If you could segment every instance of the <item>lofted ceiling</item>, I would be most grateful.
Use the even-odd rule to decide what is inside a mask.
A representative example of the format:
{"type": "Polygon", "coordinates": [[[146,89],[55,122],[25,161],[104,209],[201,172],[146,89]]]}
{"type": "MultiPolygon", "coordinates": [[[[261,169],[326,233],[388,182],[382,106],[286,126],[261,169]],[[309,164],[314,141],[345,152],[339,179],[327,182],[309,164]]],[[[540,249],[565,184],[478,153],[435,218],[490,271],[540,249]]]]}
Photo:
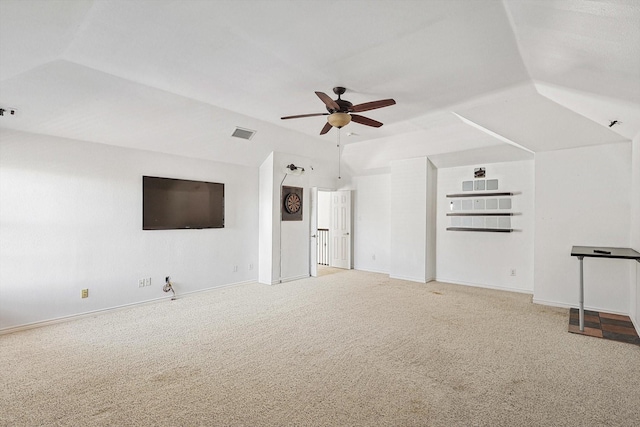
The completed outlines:
{"type": "Polygon", "coordinates": [[[180,0],[176,1],[0,0],[0,107],[17,109],[18,115],[0,117],[0,129],[5,136],[20,131],[163,152],[257,167],[272,150],[329,160],[336,158],[337,130],[320,137],[326,116],[280,121],[281,116],[326,112],[314,90],[332,95],[334,85],[348,88],[344,98],[355,104],[393,97],[398,105],[361,113],[385,124],[379,129],[351,123],[340,131],[344,162],[353,175],[385,170],[390,160],[429,155],[439,167],[530,158],[537,152],[629,140],[640,132],[640,2],[629,0],[495,0],[363,1],[325,0],[298,2],[286,0],[180,0]],[[236,126],[258,131],[250,141],[230,137],[236,126]],[[612,119],[621,122],[610,128],[612,119]]]}

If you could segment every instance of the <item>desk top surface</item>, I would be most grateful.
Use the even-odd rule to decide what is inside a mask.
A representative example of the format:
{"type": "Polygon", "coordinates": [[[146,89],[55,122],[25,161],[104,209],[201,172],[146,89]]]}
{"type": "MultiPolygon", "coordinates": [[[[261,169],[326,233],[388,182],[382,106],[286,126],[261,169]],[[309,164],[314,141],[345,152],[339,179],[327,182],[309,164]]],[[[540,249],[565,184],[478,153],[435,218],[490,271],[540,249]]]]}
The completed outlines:
{"type": "Polygon", "coordinates": [[[640,253],[630,248],[601,247],[581,246],[572,246],[571,256],[586,257],[611,258],[640,260],[640,253]],[[596,250],[609,252],[611,253],[603,253],[593,252],[596,250]]]}

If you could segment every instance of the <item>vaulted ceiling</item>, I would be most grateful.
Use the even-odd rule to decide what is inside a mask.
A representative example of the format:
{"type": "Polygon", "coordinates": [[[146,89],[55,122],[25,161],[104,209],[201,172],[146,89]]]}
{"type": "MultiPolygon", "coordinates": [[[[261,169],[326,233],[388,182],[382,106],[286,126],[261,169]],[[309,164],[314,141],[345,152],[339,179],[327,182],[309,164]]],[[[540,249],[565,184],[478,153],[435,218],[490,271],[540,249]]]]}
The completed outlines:
{"type": "Polygon", "coordinates": [[[17,115],[0,117],[0,129],[4,135],[22,131],[254,166],[258,166],[272,150],[335,160],[337,131],[320,136],[326,116],[280,121],[281,116],[326,112],[314,90],[332,95],[334,85],[348,88],[344,98],[355,104],[393,97],[398,104],[362,114],[385,124],[379,129],[351,123],[340,131],[344,162],[354,175],[386,169],[390,160],[429,155],[438,166],[531,158],[535,152],[629,140],[640,132],[640,2],[629,0],[493,0],[365,1],[324,0],[297,2],[286,0],[176,1],[0,0],[0,107],[17,108],[17,115]],[[230,137],[236,126],[258,131],[250,141],[230,137]]]}

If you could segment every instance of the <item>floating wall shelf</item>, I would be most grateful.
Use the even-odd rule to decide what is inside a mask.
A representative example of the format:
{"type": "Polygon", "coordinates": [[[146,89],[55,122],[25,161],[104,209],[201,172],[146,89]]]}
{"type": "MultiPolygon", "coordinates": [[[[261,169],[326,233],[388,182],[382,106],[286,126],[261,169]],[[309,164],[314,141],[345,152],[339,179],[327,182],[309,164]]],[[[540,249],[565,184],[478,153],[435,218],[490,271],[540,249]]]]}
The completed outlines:
{"type": "Polygon", "coordinates": [[[450,216],[514,216],[515,214],[516,213],[509,212],[497,213],[479,212],[477,213],[448,213],[445,215],[450,216]]]}
{"type": "Polygon", "coordinates": [[[498,191],[498,179],[475,179],[474,181],[462,181],[462,193],[447,194],[446,198],[457,199],[450,202],[450,208],[452,212],[446,213],[446,217],[451,217],[450,226],[445,230],[452,231],[487,232],[492,233],[510,233],[514,231],[511,224],[513,216],[522,214],[512,212],[512,196],[520,193],[508,191],[498,191]]]}
{"type": "Polygon", "coordinates": [[[445,196],[448,198],[469,197],[480,197],[511,196],[515,194],[511,192],[493,192],[491,193],[471,193],[453,194],[449,194],[445,196]]]}
{"type": "Polygon", "coordinates": [[[449,227],[445,230],[452,231],[460,231],[483,232],[491,232],[510,233],[514,231],[513,229],[488,228],[483,228],[461,227],[449,227]]]}

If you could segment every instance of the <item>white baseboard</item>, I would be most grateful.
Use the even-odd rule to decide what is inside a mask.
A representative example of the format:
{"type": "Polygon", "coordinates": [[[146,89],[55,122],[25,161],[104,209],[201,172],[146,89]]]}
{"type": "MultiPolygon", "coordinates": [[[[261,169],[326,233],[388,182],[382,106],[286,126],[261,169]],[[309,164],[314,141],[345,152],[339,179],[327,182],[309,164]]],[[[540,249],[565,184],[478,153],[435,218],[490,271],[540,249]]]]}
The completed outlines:
{"type": "MultiPolygon", "coordinates": [[[[533,303],[543,305],[562,308],[579,308],[579,304],[570,303],[565,303],[561,302],[544,300],[536,298],[533,298],[533,303]]],[[[629,313],[620,311],[607,309],[600,307],[588,306],[584,306],[584,310],[596,311],[600,312],[603,311],[607,313],[629,316],[629,313]]]]}
{"type": "Polygon", "coordinates": [[[403,280],[415,282],[420,283],[426,283],[429,281],[424,278],[417,278],[413,277],[403,276],[391,275],[390,273],[389,277],[393,279],[403,280]]]}
{"type": "Polygon", "coordinates": [[[353,268],[355,269],[354,270],[367,272],[383,274],[389,274],[389,271],[379,270],[365,268],[361,268],[357,266],[353,268]]]}
{"type": "MultiPolygon", "coordinates": [[[[71,321],[83,318],[131,308],[137,306],[148,305],[171,299],[173,295],[169,293],[168,295],[147,300],[110,307],[59,317],[0,329],[0,335],[8,334],[22,331],[71,321]]],[[[178,294],[177,293],[176,298],[188,297],[200,293],[225,288],[243,285],[256,282],[254,280],[246,281],[220,285],[197,290],[178,294]]]]}
{"type": "Polygon", "coordinates": [[[274,285],[302,279],[305,279],[311,277],[308,273],[304,275],[294,276],[290,277],[277,279],[270,282],[271,283],[259,282],[262,284],[270,285],[274,285]]]}
{"type": "Polygon", "coordinates": [[[285,278],[281,278],[281,283],[282,283],[299,280],[304,279],[311,277],[308,273],[306,274],[295,276],[285,278]]]}
{"type": "Polygon", "coordinates": [[[513,292],[526,294],[533,295],[533,291],[531,290],[514,288],[499,286],[484,284],[475,283],[467,282],[452,280],[444,278],[438,278],[434,279],[439,282],[466,286],[477,287],[496,290],[513,292]]]}

